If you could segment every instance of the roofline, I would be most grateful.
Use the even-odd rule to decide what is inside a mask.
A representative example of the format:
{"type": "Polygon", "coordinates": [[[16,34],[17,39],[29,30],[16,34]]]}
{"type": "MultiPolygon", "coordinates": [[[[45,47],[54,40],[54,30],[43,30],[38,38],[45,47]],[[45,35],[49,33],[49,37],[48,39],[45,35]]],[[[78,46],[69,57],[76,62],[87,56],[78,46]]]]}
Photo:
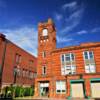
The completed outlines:
{"type": "Polygon", "coordinates": [[[17,47],[28,54],[36,59],[38,58],[27,51],[16,44],[11,41],[7,39],[5,40],[7,40],[15,46],[17,47]]]}
{"type": "Polygon", "coordinates": [[[52,53],[56,53],[64,51],[75,50],[87,48],[94,47],[99,47],[100,46],[100,42],[86,42],[88,43],[83,43],[79,45],[75,46],[70,46],[62,48],[56,48],[56,49],[52,51],[52,53]]]}
{"type": "Polygon", "coordinates": [[[5,39],[5,41],[7,41],[14,45],[15,46],[28,54],[36,59],[37,59],[37,57],[33,55],[19,46],[6,38],[6,36],[4,34],[0,33],[0,37],[5,39]]]}

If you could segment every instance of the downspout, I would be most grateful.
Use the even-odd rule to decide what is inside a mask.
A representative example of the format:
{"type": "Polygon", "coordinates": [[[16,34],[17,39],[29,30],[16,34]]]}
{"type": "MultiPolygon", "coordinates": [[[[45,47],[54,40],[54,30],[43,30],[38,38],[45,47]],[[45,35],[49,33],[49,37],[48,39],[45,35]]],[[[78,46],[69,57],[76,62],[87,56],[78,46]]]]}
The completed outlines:
{"type": "Polygon", "coordinates": [[[3,51],[2,60],[0,68],[0,91],[1,93],[2,85],[2,81],[3,71],[5,59],[6,53],[7,44],[7,40],[5,39],[5,35],[3,38],[4,42],[4,47],[3,51]]]}

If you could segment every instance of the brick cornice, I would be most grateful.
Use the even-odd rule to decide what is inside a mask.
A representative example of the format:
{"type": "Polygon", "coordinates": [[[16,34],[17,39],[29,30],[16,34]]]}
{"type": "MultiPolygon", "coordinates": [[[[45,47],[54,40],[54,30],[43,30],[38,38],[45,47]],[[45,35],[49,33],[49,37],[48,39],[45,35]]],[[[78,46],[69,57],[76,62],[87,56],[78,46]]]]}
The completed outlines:
{"type": "Polygon", "coordinates": [[[52,51],[52,53],[56,53],[66,51],[72,50],[85,49],[91,48],[100,47],[100,42],[96,43],[90,43],[92,44],[88,43],[85,45],[86,44],[82,45],[84,44],[77,46],[73,46],[61,48],[58,48],[52,51]]]}

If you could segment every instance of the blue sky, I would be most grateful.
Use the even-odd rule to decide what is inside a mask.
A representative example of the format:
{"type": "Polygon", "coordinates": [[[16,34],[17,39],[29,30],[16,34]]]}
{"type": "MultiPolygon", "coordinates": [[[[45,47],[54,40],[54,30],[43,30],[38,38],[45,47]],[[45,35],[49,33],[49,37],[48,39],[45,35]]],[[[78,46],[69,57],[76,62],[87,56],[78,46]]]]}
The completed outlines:
{"type": "Polygon", "coordinates": [[[57,48],[65,47],[66,46],[79,45],[80,43],[89,42],[100,42],[100,0],[0,0],[0,32],[1,32],[6,35],[6,37],[24,49],[29,52],[35,55],[36,57],[37,53],[37,26],[39,22],[47,21],[48,18],[52,18],[55,24],[57,32],[57,48]]]}

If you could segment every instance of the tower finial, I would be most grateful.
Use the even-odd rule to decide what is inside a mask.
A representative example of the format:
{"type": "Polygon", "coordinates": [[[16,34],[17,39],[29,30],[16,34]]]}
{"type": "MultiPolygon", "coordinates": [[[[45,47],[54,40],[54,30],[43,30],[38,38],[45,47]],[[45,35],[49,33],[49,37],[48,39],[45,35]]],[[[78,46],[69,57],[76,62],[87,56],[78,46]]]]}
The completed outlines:
{"type": "Polygon", "coordinates": [[[49,24],[52,24],[53,22],[51,18],[49,18],[48,21],[49,24]]]}

